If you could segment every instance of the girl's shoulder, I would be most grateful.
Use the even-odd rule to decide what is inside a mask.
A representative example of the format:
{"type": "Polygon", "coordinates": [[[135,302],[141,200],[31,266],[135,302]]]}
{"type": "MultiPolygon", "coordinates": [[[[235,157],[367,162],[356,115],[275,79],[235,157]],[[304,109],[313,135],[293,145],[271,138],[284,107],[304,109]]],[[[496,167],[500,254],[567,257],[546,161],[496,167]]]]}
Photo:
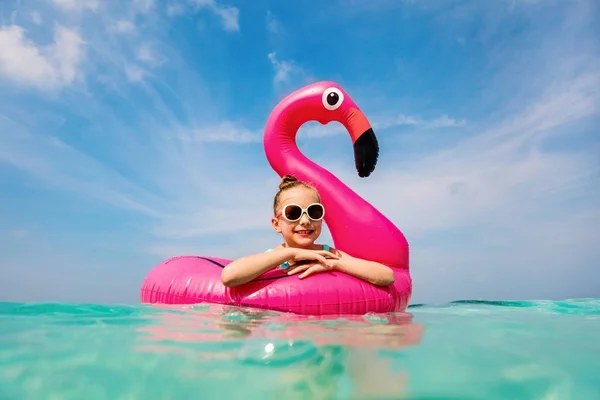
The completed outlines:
{"type": "Polygon", "coordinates": [[[285,247],[281,245],[277,245],[279,246],[275,246],[274,248],[270,248],[265,251],[266,252],[270,252],[276,250],[282,249],[285,247]]]}

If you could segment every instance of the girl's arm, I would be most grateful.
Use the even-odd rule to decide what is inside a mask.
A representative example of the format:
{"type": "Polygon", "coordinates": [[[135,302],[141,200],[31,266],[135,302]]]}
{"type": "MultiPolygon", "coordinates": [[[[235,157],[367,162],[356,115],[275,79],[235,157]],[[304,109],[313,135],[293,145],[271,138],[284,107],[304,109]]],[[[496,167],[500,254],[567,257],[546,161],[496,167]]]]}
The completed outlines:
{"type": "Polygon", "coordinates": [[[332,260],[333,268],[378,286],[386,286],[394,283],[395,279],[394,273],[392,269],[382,264],[354,257],[340,250],[332,250],[332,252],[337,253],[340,259],[332,260]]]}
{"type": "Polygon", "coordinates": [[[221,280],[224,286],[231,287],[241,285],[250,281],[268,271],[291,259],[294,254],[292,248],[283,248],[242,257],[231,262],[222,271],[221,276],[221,280]]]}

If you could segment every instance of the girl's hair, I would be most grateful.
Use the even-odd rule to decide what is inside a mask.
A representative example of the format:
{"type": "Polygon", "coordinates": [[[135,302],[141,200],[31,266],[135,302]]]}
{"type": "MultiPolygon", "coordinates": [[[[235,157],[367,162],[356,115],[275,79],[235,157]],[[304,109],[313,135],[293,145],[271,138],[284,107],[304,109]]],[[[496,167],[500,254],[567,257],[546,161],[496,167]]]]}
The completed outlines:
{"type": "Polygon", "coordinates": [[[318,196],[318,192],[315,187],[305,182],[299,180],[291,175],[285,175],[282,179],[281,183],[279,185],[279,189],[274,198],[273,210],[275,215],[277,212],[277,208],[279,207],[280,197],[282,193],[289,189],[302,186],[315,191],[318,196]]]}

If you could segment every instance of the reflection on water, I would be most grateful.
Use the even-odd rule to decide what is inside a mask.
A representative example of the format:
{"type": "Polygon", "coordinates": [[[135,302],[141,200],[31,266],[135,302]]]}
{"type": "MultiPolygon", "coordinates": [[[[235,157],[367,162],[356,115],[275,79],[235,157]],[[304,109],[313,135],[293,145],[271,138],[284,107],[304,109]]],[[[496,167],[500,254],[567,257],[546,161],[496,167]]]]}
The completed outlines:
{"type": "Polygon", "coordinates": [[[398,398],[405,389],[408,379],[402,369],[392,367],[391,361],[406,348],[419,344],[424,330],[408,313],[346,317],[307,317],[261,310],[216,305],[172,306],[116,306],[16,303],[0,303],[0,400],[23,399],[124,399],[157,400],[198,398],[207,399],[336,399],[385,397],[398,398]]]}
{"type": "Polygon", "coordinates": [[[165,312],[159,312],[154,315],[154,323],[141,327],[137,331],[148,333],[144,340],[160,342],[167,341],[180,342],[219,341],[249,338],[278,339],[312,339],[317,345],[332,344],[351,346],[386,348],[400,348],[417,343],[424,328],[414,322],[411,313],[368,314],[363,316],[304,316],[247,308],[213,305],[198,305],[196,306],[154,306],[155,309],[164,308],[165,312]]]}
{"type": "MultiPolygon", "coordinates": [[[[244,374],[254,379],[244,379],[244,388],[251,393],[294,399],[331,399],[345,393],[341,398],[388,397],[400,396],[406,385],[407,375],[402,371],[393,371],[390,367],[390,358],[382,358],[380,353],[384,350],[396,352],[419,343],[424,331],[424,326],[413,322],[411,313],[334,317],[308,317],[247,308],[199,305],[162,307],[171,311],[187,310],[185,313],[165,312],[157,314],[155,322],[137,329],[142,334],[136,349],[142,352],[169,353],[189,352],[193,348],[199,359],[210,360],[214,363],[206,370],[196,376],[235,377],[223,371],[216,372],[216,361],[229,362],[231,371],[241,367],[244,374]]],[[[239,384],[240,375],[234,378],[239,384]]]]}

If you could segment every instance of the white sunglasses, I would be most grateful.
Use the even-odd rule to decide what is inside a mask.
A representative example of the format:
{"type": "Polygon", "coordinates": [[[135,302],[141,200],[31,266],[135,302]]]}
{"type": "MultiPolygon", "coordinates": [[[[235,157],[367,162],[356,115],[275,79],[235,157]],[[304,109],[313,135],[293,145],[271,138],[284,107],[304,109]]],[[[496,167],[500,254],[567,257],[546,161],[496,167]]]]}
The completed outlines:
{"type": "Polygon", "coordinates": [[[288,204],[283,207],[281,212],[276,215],[277,219],[282,216],[288,221],[291,222],[295,222],[301,219],[302,216],[305,212],[309,219],[314,221],[318,221],[322,220],[325,214],[325,210],[323,205],[319,203],[312,203],[304,209],[300,206],[296,204],[288,204]]]}

